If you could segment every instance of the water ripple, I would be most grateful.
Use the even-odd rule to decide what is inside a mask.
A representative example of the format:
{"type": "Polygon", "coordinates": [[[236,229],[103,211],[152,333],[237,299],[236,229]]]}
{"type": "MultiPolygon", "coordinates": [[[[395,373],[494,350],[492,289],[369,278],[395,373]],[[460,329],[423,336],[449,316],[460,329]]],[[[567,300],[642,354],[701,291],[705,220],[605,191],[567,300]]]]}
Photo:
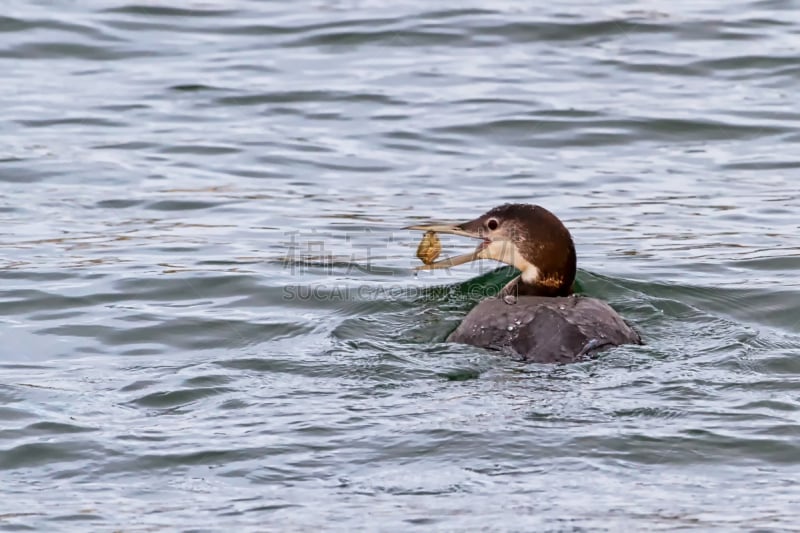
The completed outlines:
{"type": "MultiPolygon", "coordinates": [[[[597,530],[704,529],[791,530],[796,524],[800,341],[797,151],[799,114],[793,107],[799,65],[792,53],[800,21],[791,3],[774,0],[668,5],[569,2],[531,7],[513,3],[267,3],[250,0],[192,2],[173,7],[152,2],[83,0],[46,6],[13,0],[0,19],[0,61],[6,74],[0,96],[0,370],[0,459],[5,497],[0,529],[204,529],[210,524],[256,532],[273,523],[290,530],[597,530]],[[647,345],[622,347],[572,366],[523,365],[477,348],[443,342],[481,295],[471,289],[509,280],[511,271],[482,263],[412,276],[417,235],[399,229],[424,220],[468,220],[503,201],[531,201],[552,208],[571,229],[578,249],[580,291],[605,299],[642,332],[647,345]]],[[[443,240],[446,253],[462,253],[473,245],[456,238],[443,240]]]]}

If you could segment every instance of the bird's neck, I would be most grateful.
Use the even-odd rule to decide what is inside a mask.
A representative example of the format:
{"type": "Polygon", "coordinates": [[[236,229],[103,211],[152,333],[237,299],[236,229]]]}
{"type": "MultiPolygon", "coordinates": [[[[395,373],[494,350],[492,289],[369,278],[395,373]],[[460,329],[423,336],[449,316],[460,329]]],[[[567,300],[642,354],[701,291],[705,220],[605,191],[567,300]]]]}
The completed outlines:
{"type": "Polygon", "coordinates": [[[518,281],[517,294],[524,295],[553,297],[564,296],[572,295],[576,272],[576,266],[577,260],[573,243],[568,235],[568,245],[566,254],[557,250],[543,249],[546,253],[526,263],[530,266],[522,271],[518,281]]]}
{"type": "Polygon", "coordinates": [[[543,277],[538,280],[531,282],[525,282],[520,276],[517,283],[515,292],[520,296],[536,296],[551,297],[568,296],[573,294],[573,281],[555,277],[543,277]]]}

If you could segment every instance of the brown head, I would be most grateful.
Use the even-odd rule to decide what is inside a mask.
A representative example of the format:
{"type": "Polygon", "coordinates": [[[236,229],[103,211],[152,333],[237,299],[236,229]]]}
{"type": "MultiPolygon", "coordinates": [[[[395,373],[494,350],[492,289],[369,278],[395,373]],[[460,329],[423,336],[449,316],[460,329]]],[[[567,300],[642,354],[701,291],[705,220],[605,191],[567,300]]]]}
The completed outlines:
{"type": "Polygon", "coordinates": [[[576,253],[570,233],[556,216],[542,207],[529,204],[507,204],[494,208],[478,218],[461,224],[449,225],[424,225],[407,227],[412,229],[459,235],[481,239],[480,243],[474,252],[438,261],[418,268],[423,269],[447,268],[479,259],[493,259],[516,267],[521,272],[518,288],[520,294],[548,296],[565,296],[571,294],[576,272],[576,253]]]}

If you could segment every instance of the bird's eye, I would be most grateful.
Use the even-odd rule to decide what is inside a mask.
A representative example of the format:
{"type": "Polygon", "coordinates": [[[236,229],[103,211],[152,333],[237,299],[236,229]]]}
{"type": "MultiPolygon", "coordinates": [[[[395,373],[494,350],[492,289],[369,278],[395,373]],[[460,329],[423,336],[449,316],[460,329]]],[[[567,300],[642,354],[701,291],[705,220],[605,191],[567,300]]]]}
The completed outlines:
{"type": "Polygon", "coordinates": [[[488,229],[492,231],[496,230],[499,224],[497,220],[495,219],[490,219],[487,223],[487,225],[488,229]]]}

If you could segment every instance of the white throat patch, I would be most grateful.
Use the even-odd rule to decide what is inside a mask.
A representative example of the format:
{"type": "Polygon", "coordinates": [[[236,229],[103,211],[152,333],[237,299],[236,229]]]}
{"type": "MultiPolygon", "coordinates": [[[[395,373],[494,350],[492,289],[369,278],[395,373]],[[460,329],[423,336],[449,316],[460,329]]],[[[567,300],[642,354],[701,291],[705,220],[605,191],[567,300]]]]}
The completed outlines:
{"type": "Polygon", "coordinates": [[[521,271],[521,279],[526,283],[533,284],[539,279],[540,273],[539,269],[534,265],[527,261],[518,250],[515,244],[510,241],[493,241],[477,254],[480,259],[491,259],[514,266],[521,271]]]}

